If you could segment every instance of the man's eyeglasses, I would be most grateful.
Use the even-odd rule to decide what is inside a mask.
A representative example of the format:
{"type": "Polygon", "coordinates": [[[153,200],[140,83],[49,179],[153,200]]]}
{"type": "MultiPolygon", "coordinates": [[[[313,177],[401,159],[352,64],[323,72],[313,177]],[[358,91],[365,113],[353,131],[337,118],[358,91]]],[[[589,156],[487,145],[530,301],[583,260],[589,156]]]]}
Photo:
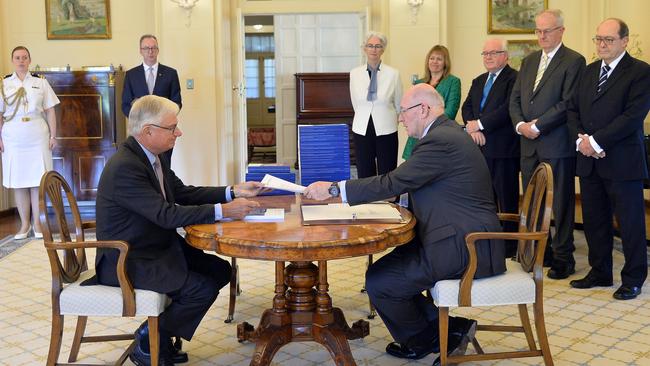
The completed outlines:
{"type": "Polygon", "coordinates": [[[141,47],[140,50],[146,52],[154,52],[159,50],[159,48],[157,47],[141,47]]]}
{"type": "Polygon", "coordinates": [[[379,50],[383,49],[385,47],[381,44],[367,44],[366,43],[365,48],[370,49],[374,49],[372,48],[379,50]]]}
{"type": "Polygon", "coordinates": [[[418,103],[418,104],[405,108],[400,108],[398,112],[400,115],[412,109],[422,105],[424,103],[418,103]]]}
{"type": "Polygon", "coordinates": [[[177,129],[177,125],[175,125],[172,127],[166,127],[156,124],[150,123],[152,124],[148,124],[148,125],[156,127],[162,129],[170,131],[173,135],[174,134],[176,129],[177,129]]]}
{"type": "Polygon", "coordinates": [[[544,36],[549,34],[552,32],[562,28],[562,26],[558,26],[558,27],[543,30],[539,29],[535,29],[534,32],[537,35],[542,35],[544,36]]]}
{"type": "Polygon", "coordinates": [[[481,52],[481,55],[484,57],[491,56],[489,57],[494,57],[500,54],[502,54],[506,52],[507,51],[502,50],[500,51],[491,51],[487,52],[485,51],[481,52]]]}
{"type": "Polygon", "coordinates": [[[611,45],[617,40],[621,38],[606,37],[602,37],[596,36],[592,38],[594,44],[599,45],[600,45],[601,42],[603,42],[607,45],[611,45]]]}

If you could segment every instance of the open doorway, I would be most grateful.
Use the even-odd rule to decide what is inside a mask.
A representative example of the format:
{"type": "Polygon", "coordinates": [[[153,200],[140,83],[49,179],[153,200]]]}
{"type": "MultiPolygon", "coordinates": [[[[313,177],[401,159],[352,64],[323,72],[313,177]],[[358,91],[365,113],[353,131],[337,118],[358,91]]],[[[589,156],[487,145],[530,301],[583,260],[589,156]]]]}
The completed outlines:
{"type": "Polygon", "coordinates": [[[244,73],[246,89],[246,107],[247,129],[248,163],[276,163],[276,157],[276,102],[275,98],[276,84],[275,45],[273,25],[273,16],[244,16],[245,32],[245,54],[244,73]]]}

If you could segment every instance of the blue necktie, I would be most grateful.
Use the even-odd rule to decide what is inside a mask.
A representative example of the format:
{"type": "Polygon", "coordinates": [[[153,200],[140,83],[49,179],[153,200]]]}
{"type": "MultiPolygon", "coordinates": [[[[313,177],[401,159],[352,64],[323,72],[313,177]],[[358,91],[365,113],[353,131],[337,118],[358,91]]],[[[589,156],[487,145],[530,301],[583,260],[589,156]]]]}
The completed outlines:
{"type": "Polygon", "coordinates": [[[493,84],[495,76],[495,74],[491,73],[490,73],[487,81],[484,87],[482,97],[480,104],[480,110],[482,111],[483,108],[490,90],[493,84]]]}

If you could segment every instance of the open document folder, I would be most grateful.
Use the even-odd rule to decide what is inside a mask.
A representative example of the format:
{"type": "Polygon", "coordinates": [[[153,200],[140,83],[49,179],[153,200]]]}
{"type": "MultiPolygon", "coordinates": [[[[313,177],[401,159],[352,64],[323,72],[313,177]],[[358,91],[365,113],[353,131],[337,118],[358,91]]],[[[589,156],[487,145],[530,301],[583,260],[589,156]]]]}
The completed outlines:
{"type": "Polygon", "coordinates": [[[351,206],[346,203],[333,203],[325,205],[304,205],[301,207],[302,211],[303,225],[342,224],[386,223],[397,223],[402,222],[402,218],[398,209],[389,203],[374,203],[351,206]]]}
{"type": "Polygon", "coordinates": [[[296,193],[303,193],[306,187],[278,178],[268,174],[266,174],[263,178],[261,182],[264,186],[264,187],[288,191],[296,193]]]}

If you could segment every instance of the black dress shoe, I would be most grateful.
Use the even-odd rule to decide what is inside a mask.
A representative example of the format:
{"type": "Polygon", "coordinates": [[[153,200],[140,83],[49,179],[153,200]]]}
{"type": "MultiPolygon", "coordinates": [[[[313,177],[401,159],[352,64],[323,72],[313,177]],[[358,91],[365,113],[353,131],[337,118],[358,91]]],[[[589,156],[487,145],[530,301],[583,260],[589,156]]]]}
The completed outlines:
{"type": "MultiPolygon", "coordinates": [[[[160,342],[160,359],[162,359],[162,355],[164,354],[171,359],[174,364],[186,363],[189,359],[188,354],[182,350],[182,342],[179,337],[176,342],[172,342],[171,337],[161,335],[159,336],[160,342]]],[[[135,332],[136,342],[141,348],[143,354],[149,355],[149,333],[148,322],[145,320],[135,332]]]]}
{"type": "Polygon", "coordinates": [[[570,281],[570,285],[574,288],[581,289],[586,289],[595,287],[600,286],[604,287],[608,287],[613,285],[613,279],[606,279],[600,278],[591,271],[583,278],[576,280],[570,281]]]}
{"type": "Polygon", "coordinates": [[[633,286],[629,286],[623,285],[617,289],[613,295],[614,298],[618,300],[628,300],[636,298],[640,293],[641,295],[641,287],[633,286]]]}
{"type": "MultiPolygon", "coordinates": [[[[136,340],[136,344],[133,350],[129,355],[129,359],[137,366],[151,366],[151,357],[150,353],[143,350],[142,346],[138,340],[136,340]]],[[[172,366],[175,364],[171,358],[169,353],[165,352],[160,352],[158,366],[172,366]]]]}
{"type": "MultiPolygon", "coordinates": [[[[447,356],[464,355],[470,341],[474,339],[477,327],[477,323],[476,320],[457,317],[455,322],[450,326],[457,326],[453,329],[450,329],[450,333],[448,339],[448,343],[447,356]]],[[[440,366],[441,364],[440,356],[438,356],[432,366],[440,366]]]]}
{"type": "Polygon", "coordinates": [[[426,356],[431,353],[439,353],[439,343],[432,343],[427,346],[417,346],[409,347],[405,345],[401,344],[397,342],[392,342],[387,345],[386,350],[387,353],[395,357],[416,360],[420,359],[426,356]]]}
{"type": "Polygon", "coordinates": [[[553,279],[567,279],[570,275],[575,273],[575,263],[568,263],[556,260],[553,263],[553,264],[547,273],[547,277],[553,279]]]}

